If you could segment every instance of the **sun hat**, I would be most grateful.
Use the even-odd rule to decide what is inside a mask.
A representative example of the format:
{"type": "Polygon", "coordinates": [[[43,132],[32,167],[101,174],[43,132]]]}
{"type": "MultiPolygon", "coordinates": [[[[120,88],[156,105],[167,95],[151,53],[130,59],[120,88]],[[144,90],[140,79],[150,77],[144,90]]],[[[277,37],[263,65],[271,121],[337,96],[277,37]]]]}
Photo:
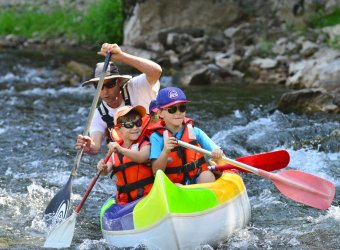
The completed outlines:
{"type": "Polygon", "coordinates": [[[128,106],[125,106],[118,108],[116,113],[114,117],[114,122],[117,126],[117,122],[118,118],[127,114],[131,111],[133,110],[137,111],[140,115],[142,117],[144,117],[146,114],[146,109],[142,106],[138,105],[136,106],[132,106],[126,105],[128,106]]]}
{"type": "Polygon", "coordinates": [[[153,113],[152,112],[156,113],[158,110],[158,108],[157,104],[156,99],[154,99],[150,102],[149,107],[149,114],[153,113]]]}
{"type": "MultiPolygon", "coordinates": [[[[113,62],[109,62],[109,63],[104,79],[122,78],[126,80],[130,80],[132,77],[133,76],[127,75],[120,75],[117,67],[113,62]]],[[[82,86],[86,86],[86,85],[94,83],[99,81],[104,66],[104,62],[100,62],[102,63],[97,63],[95,68],[94,69],[93,78],[89,80],[82,83],[82,86]]]]}
{"type": "Polygon", "coordinates": [[[186,95],[184,93],[180,88],[174,87],[166,87],[168,88],[161,89],[158,94],[156,100],[158,109],[159,108],[166,108],[175,104],[180,103],[184,103],[191,102],[186,99],[186,95]]]}

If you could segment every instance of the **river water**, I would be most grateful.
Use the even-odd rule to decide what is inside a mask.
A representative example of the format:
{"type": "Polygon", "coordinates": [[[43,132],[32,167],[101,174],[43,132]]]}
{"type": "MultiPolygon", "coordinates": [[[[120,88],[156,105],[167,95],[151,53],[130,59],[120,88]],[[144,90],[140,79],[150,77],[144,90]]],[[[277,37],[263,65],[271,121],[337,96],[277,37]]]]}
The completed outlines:
{"type": "MultiPolygon", "coordinates": [[[[221,243],[218,249],[340,249],[340,163],[340,115],[319,114],[310,116],[280,113],[275,107],[282,92],[288,91],[283,87],[255,86],[237,83],[216,87],[209,86],[184,89],[191,101],[186,115],[195,119],[197,126],[205,130],[224,151],[231,158],[286,148],[292,158],[287,169],[295,169],[317,175],[334,183],[337,191],[333,204],[328,210],[322,211],[302,205],[287,198],[278,191],[271,181],[249,174],[243,175],[252,207],[252,218],[247,227],[238,231],[230,238],[221,243]]],[[[0,56],[0,144],[1,173],[0,182],[0,249],[41,249],[46,237],[46,229],[42,220],[43,212],[51,198],[68,180],[76,153],[74,147],[75,137],[83,132],[93,96],[93,90],[89,88],[82,88],[78,85],[64,85],[55,81],[55,69],[71,58],[94,66],[95,60],[91,54],[63,54],[14,53],[2,52],[0,56]]],[[[78,217],[74,238],[70,249],[118,249],[107,244],[102,238],[99,222],[99,208],[114,191],[112,183],[107,177],[101,177],[91,193],[78,217]]],[[[77,205],[96,172],[96,163],[101,156],[91,157],[83,156],[73,187],[72,206],[77,205]]],[[[208,246],[197,246],[197,249],[213,249],[208,246]]],[[[163,77],[161,82],[169,84],[169,78],[163,77]]]]}

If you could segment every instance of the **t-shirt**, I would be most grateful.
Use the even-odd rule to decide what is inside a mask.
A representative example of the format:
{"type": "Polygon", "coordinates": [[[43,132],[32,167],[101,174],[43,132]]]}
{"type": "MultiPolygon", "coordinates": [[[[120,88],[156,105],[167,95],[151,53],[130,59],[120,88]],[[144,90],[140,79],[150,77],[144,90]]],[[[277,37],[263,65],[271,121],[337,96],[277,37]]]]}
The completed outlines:
{"type": "MultiPolygon", "coordinates": [[[[143,106],[147,111],[151,100],[155,98],[160,88],[160,84],[158,80],[152,87],[149,83],[147,79],[145,74],[141,74],[132,78],[127,84],[127,88],[129,92],[131,103],[132,106],[139,105],[143,106]]],[[[90,126],[90,136],[94,132],[100,132],[104,135],[107,125],[103,120],[98,110],[96,108],[93,118],[92,122],[90,126]]],[[[112,108],[107,105],[104,101],[102,101],[103,105],[107,108],[110,116],[114,117],[115,113],[118,108],[112,108]]],[[[125,105],[124,99],[120,106],[121,107],[125,105]]]]}
{"type": "MultiPolygon", "coordinates": [[[[157,133],[155,132],[151,134],[150,140],[151,146],[150,157],[148,157],[152,160],[153,159],[158,159],[164,147],[164,138],[157,133]]],[[[214,150],[212,149],[221,148],[215,144],[204,131],[196,127],[194,127],[194,131],[196,135],[196,139],[199,145],[204,149],[210,151],[214,150]]],[[[184,129],[184,127],[182,130],[172,135],[176,138],[180,139],[183,133],[184,129]]]]}

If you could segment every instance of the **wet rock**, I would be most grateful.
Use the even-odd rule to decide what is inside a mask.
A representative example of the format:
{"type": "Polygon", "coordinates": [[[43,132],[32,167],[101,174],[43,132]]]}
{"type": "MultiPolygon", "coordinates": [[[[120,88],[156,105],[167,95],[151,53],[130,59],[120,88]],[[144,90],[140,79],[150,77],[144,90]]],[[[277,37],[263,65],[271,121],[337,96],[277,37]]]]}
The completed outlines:
{"type": "Polygon", "coordinates": [[[73,61],[70,61],[70,62],[66,64],[66,70],[72,74],[72,73],[77,75],[79,76],[81,81],[85,81],[87,79],[91,78],[93,75],[93,69],[87,65],[73,61]]]}
{"type": "Polygon", "coordinates": [[[313,55],[318,49],[318,45],[309,41],[307,41],[302,44],[302,48],[300,52],[304,57],[309,57],[313,55]]]}
{"type": "Polygon", "coordinates": [[[338,106],[339,108],[340,106],[340,87],[336,89],[332,92],[332,94],[334,97],[334,104],[338,106]]]}
{"type": "Polygon", "coordinates": [[[207,65],[197,62],[197,63],[185,65],[179,77],[179,82],[184,85],[186,86],[191,85],[210,85],[211,83],[211,79],[207,65]]]}
{"type": "Polygon", "coordinates": [[[286,54],[293,54],[299,51],[301,46],[298,44],[289,40],[287,37],[284,37],[277,40],[272,49],[272,51],[273,53],[281,55],[286,54]]]}
{"type": "Polygon", "coordinates": [[[336,25],[327,27],[325,27],[321,30],[326,33],[329,37],[331,41],[337,41],[339,39],[340,33],[340,24],[336,25]]]}
{"type": "Polygon", "coordinates": [[[313,88],[311,89],[303,89],[301,90],[288,92],[282,95],[279,104],[279,109],[283,112],[287,113],[292,112],[300,114],[303,113],[326,112],[331,113],[340,113],[340,107],[334,104],[334,96],[330,95],[325,89],[321,88],[313,88]]]}
{"type": "Polygon", "coordinates": [[[329,48],[324,48],[315,53],[312,58],[305,60],[290,63],[289,68],[289,77],[287,80],[286,85],[291,88],[299,89],[304,88],[315,88],[322,87],[329,90],[335,89],[336,87],[340,87],[340,52],[329,48]]]}
{"type": "Polygon", "coordinates": [[[277,60],[269,58],[256,58],[251,62],[251,66],[256,67],[258,67],[262,69],[268,69],[275,68],[277,65],[278,64],[277,60]]]}
{"type": "Polygon", "coordinates": [[[0,48],[11,49],[15,49],[20,47],[27,39],[23,37],[11,34],[0,39],[0,48]]]}

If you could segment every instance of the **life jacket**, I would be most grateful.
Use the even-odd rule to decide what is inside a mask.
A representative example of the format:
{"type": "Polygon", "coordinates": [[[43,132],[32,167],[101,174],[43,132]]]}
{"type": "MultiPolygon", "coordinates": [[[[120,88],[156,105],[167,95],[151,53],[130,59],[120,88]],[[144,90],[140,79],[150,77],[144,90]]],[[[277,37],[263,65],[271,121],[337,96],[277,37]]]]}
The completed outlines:
{"type": "MultiPolygon", "coordinates": [[[[107,125],[107,127],[105,133],[107,143],[113,141],[111,135],[111,129],[113,129],[115,124],[114,123],[114,119],[113,117],[109,115],[109,112],[106,106],[105,106],[102,101],[97,108],[100,114],[102,119],[107,125]]],[[[127,85],[127,81],[121,88],[121,92],[125,105],[131,105],[130,95],[128,91],[127,85]]]]}
{"type": "MultiPolygon", "coordinates": [[[[165,170],[165,174],[175,183],[194,183],[194,179],[202,172],[208,170],[208,166],[204,157],[204,155],[191,149],[184,148],[178,145],[168,154],[168,162],[165,170]]],[[[190,118],[185,118],[183,123],[184,127],[184,130],[180,140],[191,144],[196,146],[201,147],[197,142],[195,133],[193,129],[193,122],[190,118]]],[[[155,132],[163,137],[166,130],[164,121],[160,121],[149,128],[151,132],[155,132]]],[[[173,136],[172,135],[169,130],[169,136],[173,136]]]]}
{"type": "MultiPolygon", "coordinates": [[[[151,164],[143,163],[137,163],[132,161],[127,157],[120,153],[114,153],[113,172],[112,170],[111,177],[116,174],[117,180],[116,184],[117,188],[116,199],[119,204],[125,204],[147,195],[150,191],[152,187],[154,181],[154,177],[152,169],[151,164]]],[[[129,149],[136,150],[136,151],[140,149],[140,145],[142,145],[143,141],[141,143],[137,143],[132,145],[129,149]]]]}

